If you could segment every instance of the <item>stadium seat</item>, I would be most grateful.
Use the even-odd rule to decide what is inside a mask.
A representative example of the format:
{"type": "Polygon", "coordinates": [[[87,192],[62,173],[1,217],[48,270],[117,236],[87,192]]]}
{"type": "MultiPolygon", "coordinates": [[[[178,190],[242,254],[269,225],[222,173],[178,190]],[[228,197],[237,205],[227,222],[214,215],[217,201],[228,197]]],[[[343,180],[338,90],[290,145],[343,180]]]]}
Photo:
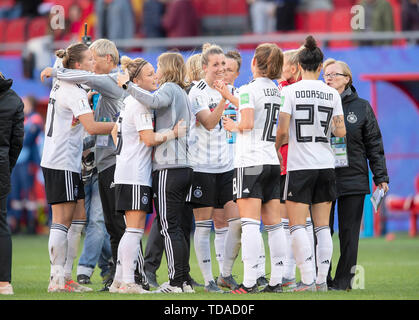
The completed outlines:
{"type": "Polygon", "coordinates": [[[222,0],[205,0],[202,8],[203,10],[202,14],[203,16],[214,15],[225,15],[227,11],[227,6],[226,1],[222,0]]]}
{"type": "Polygon", "coordinates": [[[350,10],[348,9],[354,5],[355,5],[356,0],[333,0],[333,3],[334,9],[344,8],[348,10],[350,10]]]}
{"type": "MultiPolygon", "coordinates": [[[[398,32],[402,31],[401,11],[401,6],[400,1],[396,0],[389,0],[390,5],[391,4],[393,12],[394,26],[395,31],[398,32]]],[[[398,40],[394,40],[393,43],[395,45],[402,45],[406,44],[406,40],[402,39],[398,40]]]]}
{"type": "Polygon", "coordinates": [[[312,33],[324,33],[328,31],[329,27],[331,12],[326,10],[317,10],[319,11],[307,12],[306,14],[307,32],[312,33]]]}
{"type": "MultiPolygon", "coordinates": [[[[27,18],[21,18],[17,19],[13,19],[8,21],[5,27],[2,43],[7,45],[13,43],[22,43],[26,41],[26,27],[28,22],[27,18]]],[[[8,55],[13,55],[20,54],[21,50],[8,50],[2,53],[8,55]]]]}
{"type": "Polygon", "coordinates": [[[246,0],[228,0],[230,1],[225,1],[227,5],[227,11],[226,11],[228,15],[234,15],[247,16],[248,14],[248,6],[246,0]]]}
{"type": "Polygon", "coordinates": [[[29,21],[28,26],[28,39],[43,36],[47,34],[48,26],[48,18],[44,17],[36,17],[29,21]]]}
{"type": "MultiPolygon", "coordinates": [[[[340,32],[340,33],[344,32],[353,33],[350,25],[351,19],[351,15],[350,11],[346,8],[339,8],[341,9],[334,10],[331,15],[330,23],[330,27],[329,31],[332,32],[340,32]]],[[[328,43],[329,47],[339,48],[342,47],[348,47],[353,46],[352,41],[348,40],[333,40],[328,43]]]]}

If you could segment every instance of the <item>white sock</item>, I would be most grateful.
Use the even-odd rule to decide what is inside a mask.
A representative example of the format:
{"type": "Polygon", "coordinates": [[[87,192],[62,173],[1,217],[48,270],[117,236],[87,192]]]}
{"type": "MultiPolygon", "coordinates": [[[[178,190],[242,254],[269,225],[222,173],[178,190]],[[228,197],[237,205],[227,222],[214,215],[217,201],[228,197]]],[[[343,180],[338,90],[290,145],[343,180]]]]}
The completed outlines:
{"type": "Polygon", "coordinates": [[[289,224],[289,219],[282,219],[282,222],[285,235],[286,239],[286,244],[285,248],[286,252],[286,255],[284,263],[284,269],[283,278],[290,279],[295,279],[296,264],[295,259],[293,254],[289,224]]]}
{"type": "Polygon", "coordinates": [[[123,253],[122,248],[124,247],[124,243],[126,239],[126,233],[124,233],[119,242],[117,254],[117,259],[115,273],[114,277],[114,281],[121,282],[122,282],[122,278],[123,274],[122,269],[122,265],[123,253]]]}
{"type": "Polygon", "coordinates": [[[52,223],[50,230],[48,245],[51,269],[51,276],[56,275],[64,277],[64,266],[66,261],[68,240],[67,239],[68,228],[64,225],[56,223],[52,223]]]}
{"type": "Polygon", "coordinates": [[[312,262],[314,258],[312,255],[311,249],[307,233],[304,225],[295,225],[290,227],[293,251],[297,266],[300,268],[301,279],[304,284],[312,284],[314,276],[314,272],[312,262]]]}
{"type": "Polygon", "coordinates": [[[306,231],[308,235],[311,247],[311,249],[313,257],[312,261],[314,273],[314,277],[313,280],[316,280],[316,261],[315,257],[316,257],[314,241],[314,233],[312,220],[309,216],[307,219],[306,217],[306,231]]]}
{"type": "Polygon", "coordinates": [[[210,235],[212,224],[212,220],[205,220],[201,221],[196,221],[195,224],[194,242],[195,250],[198,262],[200,268],[205,281],[205,285],[208,285],[210,281],[214,280],[212,270],[211,258],[210,239],[210,235]]]}
{"type": "Polygon", "coordinates": [[[140,242],[144,232],[144,229],[130,228],[126,228],[124,235],[124,241],[121,246],[121,251],[122,255],[121,259],[122,277],[122,281],[126,283],[134,283],[134,273],[137,266],[137,261],[139,253],[140,247],[140,242]]]}
{"type": "Polygon", "coordinates": [[[319,227],[315,227],[315,231],[317,239],[317,262],[318,272],[317,276],[316,283],[319,284],[326,282],[327,277],[329,269],[333,251],[333,243],[331,235],[329,226],[323,226],[319,227]]]}
{"type": "Polygon", "coordinates": [[[260,248],[258,258],[258,259],[257,277],[265,277],[266,273],[265,266],[266,268],[266,259],[265,246],[262,232],[261,231],[260,242],[260,248]]]}
{"type": "Polygon", "coordinates": [[[286,242],[285,233],[281,223],[274,225],[265,225],[265,229],[268,233],[268,238],[270,254],[271,262],[271,275],[269,283],[270,286],[274,286],[278,284],[282,283],[284,265],[284,261],[286,256],[286,242]]]}
{"type": "Polygon", "coordinates": [[[242,233],[241,237],[242,245],[242,256],[244,267],[243,283],[245,287],[253,287],[256,283],[257,278],[258,258],[260,251],[261,232],[260,231],[260,221],[255,219],[247,218],[241,218],[242,228],[242,233]]]}
{"type": "Polygon", "coordinates": [[[224,255],[226,238],[228,230],[228,226],[223,228],[215,228],[215,235],[214,242],[216,257],[219,267],[219,272],[221,275],[223,268],[224,255]]]}
{"type": "Polygon", "coordinates": [[[68,244],[66,262],[64,268],[65,274],[65,278],[68,280],[72,279],[72,272],[74,261],[77,257],[80,240],[83,229],[86,224],[86,220],[73,220],[71,224],[67,234],[68,244]]]}
{"type": "Polygon", "coordinates": [[[229,225],[226,237],[224,257],[223,267],[222,274],[225,277],[231,276],[234,263],[238,255],[241,245],[241,235],[242,231],[241,222],[240,218],[235,218],[233,219],[229,219],[228,222],[229,225]]]}

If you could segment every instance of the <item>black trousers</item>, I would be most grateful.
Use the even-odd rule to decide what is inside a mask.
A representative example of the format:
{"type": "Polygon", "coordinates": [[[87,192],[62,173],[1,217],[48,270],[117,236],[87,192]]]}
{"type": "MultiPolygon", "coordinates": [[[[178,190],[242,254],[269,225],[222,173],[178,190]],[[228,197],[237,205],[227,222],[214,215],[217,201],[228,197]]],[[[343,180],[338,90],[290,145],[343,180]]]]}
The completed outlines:
{"type": "Polygon", "coordinates": [[[168,267],[169,280],[171,285],[181,287],[184,281],[188,281],[190,268],[189,263],[190,252],[187,239],[190,234],[191,229],[190,218],[190,211],[185,201],[191,185],[193,170],[190,168],[178,168],[174,169],[166,169],[153,172],[153,199],[157,214],[159,232],[164,238],[164,244],[168,267]],[[184,230],[189,226],[189,230],[184,230]]]}
{"type": "Polygon", "coordinates": [[[355,269],[352,268],[357,264],[358,249],[360,230],[363,213],[365,194],[359,194],[357,195],[350,195],[338,197],[338,199],[332,203],[330,218],[330,229],[333,236],[334,215],[335,207],[337,202],[338,223],[339,233],[340,256],[336,270],[334,279],[332,280],[330,267],[328,279],[328,284],[336,288],[345,290],[346,289],[351,288],[351,281],[355,273],[355,269]]]}
{"type": "MultiPolygon", "coordinates": [[[[150,230],[145,250],[144,265],[145,271],[155,275],[160,266],[164,249],[164,237],[160,234],[158,218],[156,217],[153,221],[150,230]]],[[[184,231],[187,242],[188,248],[189,253],[190,251],[190,242],[193,223],[193,206],[189,203],[185,203],[186,207],[184,223],[182,224],[182,228],[184,231]]],[[[189,269],[189,263],[187,267],[189,269]]]]}
{"type": "Polygon", "coordinates": [[[11,233],[7,221],[7,195],[3,195],[5,196],[0,197],[0,282],[11,282],[12,257],[12,246],[11,233]]]}
{"type": "Polygon", "coordinates": [[[115,197],[115,189],[113,186],[114,179],[115,165],[114,165],[98,173],[98,186],[103,210],[106,229],[110,236],[110,240],[112,253],[112,256],[115,266],[117,261],[117,255],[119,242],[125,231],[126,226],[125,223],[124,216],[116,212],[115,197]]]}

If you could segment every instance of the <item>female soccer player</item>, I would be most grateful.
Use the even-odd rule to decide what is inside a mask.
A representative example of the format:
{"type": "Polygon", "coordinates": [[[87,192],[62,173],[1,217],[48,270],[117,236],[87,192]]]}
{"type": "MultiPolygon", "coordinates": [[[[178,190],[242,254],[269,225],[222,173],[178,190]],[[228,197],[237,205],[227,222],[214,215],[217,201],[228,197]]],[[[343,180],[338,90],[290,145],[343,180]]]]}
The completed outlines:
{"type": "MultiPolygon", "coordinates": [[[[292,290],[296,287],[295,272],[296,268],[295,259],[292,252],[292,247],[289,226],[289,218],[286,209],[284,196],[282,194],[281,198],[280,211],[285,234],[287,239],[286,256],[284,264],[284,270],[282,286],[284,291],[292,290]]],[[[283,71],[280,79],[278,79],[278,87],[281,93],[281,89],[302,79],[298,65],[298,49],[284,51],[284,62],[283,71]]],[[[283,161],[282,163],[283,169],[281,173],[281,191],[283,193],[285,184],[287,163],[288,142],[280,147],[280,151],[283,161]]],[[[311,219],[310,211],[307,212],[306,226],[306,230],[308,233],[313,255],[314,255],[314,242],[313,227],[311,219]]],[[[315,268],[315,262],[314,258],[312,262],[315,268]]]]}
{"type": "MultiPolygon", "coordinates": [[[[140,242],[144,232],[146,214],[152,212],[152,147],[179,136],[177,127],[163,134],[153,132],[153,115],[151,110],[130,96],[124,100],[125,107],[117,121],[117,132],[115,144],[117,148],[115,176],[114,175],[116,206],[117,211],[125,215],[126,223],[126,230],[119,244],[116,274],[109,292],[128,293],[144,293],[144,289],[134,281],[134,275],[137,259],[144,260],[140,248],[140,242]]],[[[128,71],[130,79],[133,83],[145,90],[152,91],[157,90],[157,79],[152,65],[142,58],[132,60],[124,55],[121,59],[122,69],[128,71]]]]}
{"type": "Polygon", "coordinates": [[[286,202],[286,207],[289,217],[291,239],[295,258],[301,274],[301,281],[293,291],[322,291],[327,290],[326,280],[332,255],[333,245],[329,227],[329,219],[331,203],[336,198],[335,163],[334,157],[330,144],[330,136],[332,131],[335,136],[343,137],[346,133],[340,96],[336,90],[329,87],[318,79],[322,68],[323,53],[317,46],[313,36],[308,36],[303,47],[298,56],[299,64],[303,80],[282,89],[283,105],[281,111],[276,143],[277,150],[285,143],[289,135],[289,140],[287,168],[287,181],[285,186],[286,202]],[[317,259],[318,275],[314,283],[315,272],[312,262],[314,258],[308,236],[305,228],[307,212],[310,205],[317,239],[317,259]]]}
{"type": "MultiPolygon", "coordinates": [[[[86,91],[78,85],[57,80],[52,88],[49,100],[46,125],[46,133],[41,163],[44,176],[47,200],[52,208],[52,222],[49,239],[49,251],[51,267],[51,277],[47,292],[74,291],[79,292],[88,290],[70,279],[65,279],[64,266],[66,262],[68,245],[67,234],[73,219],[85,218],[83,184],[81,178],[82,145],[84,129],[90,134],[107,134],[111,132],[114,123],[100,123],[94,121],[92,111],[89,104],[86,91]]],[[[78,43],[69,46],[66,50],[59,50],[56,55],[63,59],[63,64],[65,68],[91,71],[93,67],[93,55],[86,45],[78,43]]],[[[41,81],[45,76],[41,74],[41,81]]]]}
{"type": "Polygon", "coordinates": [[[189,97],[197,122],[195,130],[196,136],[194,153],[195,161],[192,188],[188,199],[194,207],[195,225],[194,243],[198,262],[205,281],[205,290],[209,292],[223,292],[215,283],[212,271],[210,243],[210,235],[214,208],[224,209],[227,215],[238,216],[238,212],[233,200],[232,190],[233,170],[233,152],[226,140],[226,133],[221,123],[221,117],[226,106],[226,101],[215,87],[224,84],[225,64],[225,56],[223,50],[217,45],[204,45],[201,62],[204,76],[189,92],[189,97]]]}
{"type": "Polygon", "coordinates": [[[269,283],[262,291],[267,292],[283,292],[281,288],[285,238],[281,223],[281,218],[279,214],[280,188],[279,182],[281,170],[277,152],[275,148],[275,135],[274,128],[279,111],[281,101],[278,88],[272,80],[280,78],[283,62],[283,53],[276,44],[266,44],[258,45],[251,63],[251,68],[254,78],[249,84],[242,86],[239,90],[239,105],[240,119],[237,123],[228,118],[223,117],[223,123],[226,130],[237,133],[235,156],[235,170],[233,184],[233,194],[239,209],[242,227],[242,257],[244,265],[244,273],[243,282],[238,289],[231,291],[238,294],[258,292],[257,277],[258,257],[260,250],[261,235],[260,230],[260,221],[261,216],[268,234],[271,262],[271,277],[269,283]]]}
{"type": "Polygon", "coordinates": [[[193,119],[189,100],[185,91],[185,66],[183,58],[180,53],[168,52],[159,56],[157,66],[157,77],[160,87],[153,94],[131,82],[128,73],[118,75],[118,85],[123,88],[137,100],[155,111],[156,132],[163,134],[174,127],[179,120],[184,120],[184,125],[187,129],[185,136],[169,140],[156,147],[154,151],[152,185],[154,202],[156,206],[157,216],[160,223],[160,230],[165,239],[165,248],[168,264],[169,282],[160,286],[157,292],[168,293],[179,293],[184,292],[184,281],[190,288],[189,265],[189,250],[186,237],[191,231],[190,219],[185,217],[186,207],[185,200],[191,184],[193,171],[190,164],[189,143],[189,136],[193,119]]]}

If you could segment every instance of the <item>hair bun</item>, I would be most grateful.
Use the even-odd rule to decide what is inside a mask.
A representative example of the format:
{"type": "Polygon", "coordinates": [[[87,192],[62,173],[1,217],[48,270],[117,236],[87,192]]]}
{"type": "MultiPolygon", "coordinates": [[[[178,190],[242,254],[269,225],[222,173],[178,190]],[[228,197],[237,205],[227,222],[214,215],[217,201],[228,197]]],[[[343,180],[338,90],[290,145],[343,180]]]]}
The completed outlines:
{"type": "Polygon", "coordinates": [[[58,50],[57,50],[55,54],[56,54],[57,57],[62,59],[67,55],[67,51],[64,49],[60,49],[58,50]]]}
{"type": "Polygon", "coordinates": [[[317,48],[317,44],[315,38],[314,40],[313,36],[309,35],[310,36],[306,37],[304,45],[305,48],[311,51],[315,50],[317,48]]]}

